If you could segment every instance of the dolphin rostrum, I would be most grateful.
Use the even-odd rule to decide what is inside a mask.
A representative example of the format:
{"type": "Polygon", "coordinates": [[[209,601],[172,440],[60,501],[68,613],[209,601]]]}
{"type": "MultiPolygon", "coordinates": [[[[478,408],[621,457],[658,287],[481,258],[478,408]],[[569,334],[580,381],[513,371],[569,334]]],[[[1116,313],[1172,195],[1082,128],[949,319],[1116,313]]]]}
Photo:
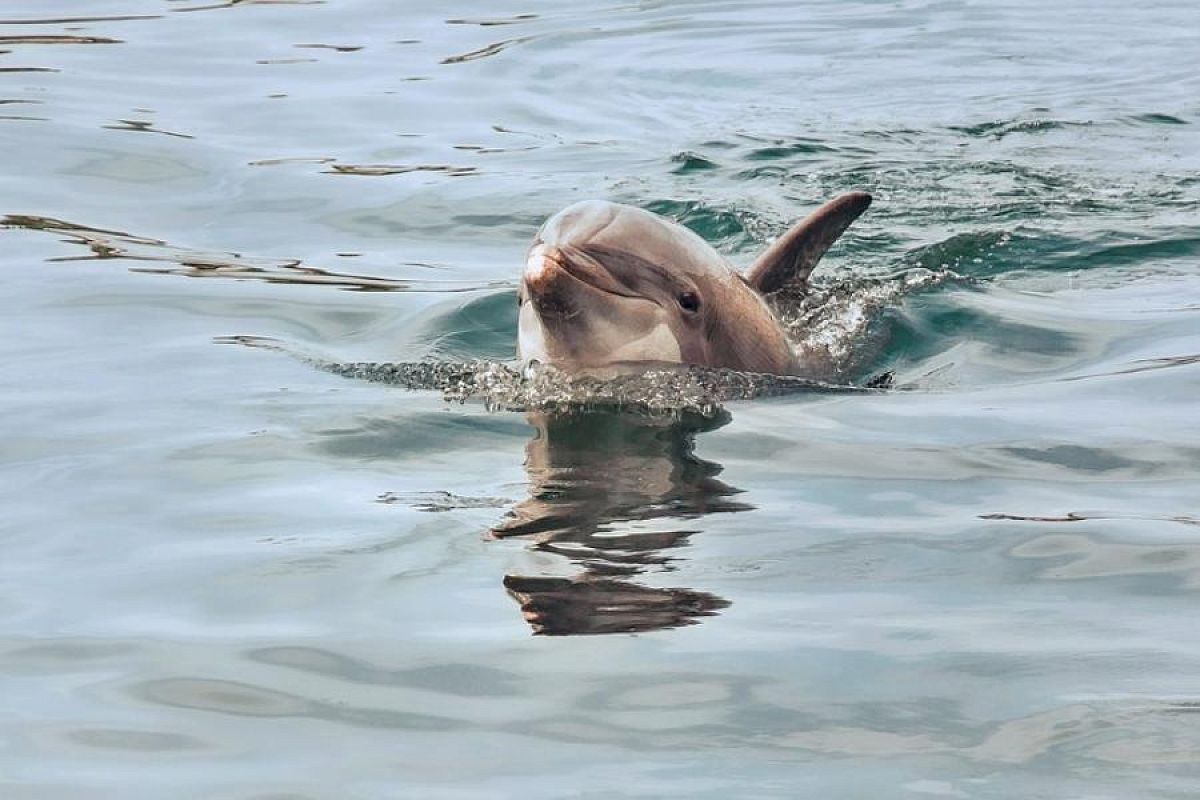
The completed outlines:
{"type": "Polygon", "coordinates": [[[571,371],[636,362],[678,363],[782,375],[798,374],[804,367],[764,297],[785,287],[802,289],[821,256],[871,203],[870,194],[854,191],[826,203],[776,241],[741,275],[701,237],[680,225],[640,208],[603,201],[583,201],[558,212],[543,225],[529,252],[520,288],[518,357],[524,362],[538,361],[571,371]]]}

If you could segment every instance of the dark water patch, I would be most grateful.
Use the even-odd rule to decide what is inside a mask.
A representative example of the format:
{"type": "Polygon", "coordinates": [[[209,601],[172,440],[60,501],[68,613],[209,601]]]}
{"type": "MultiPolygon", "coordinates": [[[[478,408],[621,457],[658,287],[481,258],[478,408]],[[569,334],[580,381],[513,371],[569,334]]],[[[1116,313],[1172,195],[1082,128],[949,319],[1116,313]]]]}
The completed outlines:
{"type": "MultiPolygon", "coordinates": [[[[497,201],[486,200],[475,203],[436,203],[422,208],[420,213],[413,213],[411,203],[401,200],[395,200],[385,205],[351,209],[323,218],[322,222],[344,232],[385,241],[388,248],[395,239],[422,239],[436,243],[439,250],[452,249],[449,245],[475,239],[481,246],[494,247],[498,241],[507,241],[519,248],[528,246],[530,240],[546,219],[549,210],[537,204],[532,208],[506,215],[496,212],[497,201]]],[[[519,275],[521,263],[520,256],[508,255],[513,260],[497,265],[499,272],[509,278],[507,285],[512,285],[519,275]]],[[[427,182],[418,190],[423,194],[455,190],[444,182],[427,182]]],[[[483,179],[488,181],[494,174],[483,179]]]]}
{"type": "Polygon", "coordinates": [[[1145,113],[1130,117],[1131,120],[1139,123],[1143,123],[1159,125],[1187,125],[1192,123],[1177,116],[1163,113],[1145,113]]]}
{"type": "Polygon", "coordinates": [[[474,18],[454,18],[446,20],[446,24],[455,25],[474,25],[485,27],[502,26],[527,23],[540,18],[538,14],[524,13],[506,17],[474,18]]]}
{"type": "Polygon", "coordinates": [[[822,154],[836,152],[837,149],[818,141],[811,141],[799,140],[755,149],[746,154],[745,159],[753,161],[771,161],[791,158],[801,155],[822,154]]]}
{"type": "Polygon", "coordinates": [[[286,157],[262,159],[246,162],[250,166],[271,166],[294,163],[306,163],[325,164],[337,161],[334,157],[328,157],[316,156],[312,157],[297,156],[293,157],[286,157]]]}
{"type": "MultiPolygon", "coordinates": [[[[890,306],[876,316],[870,329],[874,339],[880,342],[878,358],[872,365],[872,369],[893,369],[902,375],[902,384],[930,389],[947,386],[942,383],[945,373],[971,367],[971,362],[958,359],[916,376],[912,370],[942,354],[963,346],[972,347],[967,353],[982,353],[989,363],[1002,360],[1023,375],[1036,366],[1044,369],[1067,362],[1072,363],[1088,350],[1088,338],[1077,332],[1064,330],[1048,325],[1031,324],[1010,319],[1001,314],[963,305],[961,299],[949,294],[925,294],[915,296],[902,306],[890,306]]],[[[972,291],[968,285],[959,291],[972,291]]]]}
{"type": "Polygon", "coordinates": [[[879,268],[883,266],[883,262],[892,260],[892,254],[902,252],[904,247],[910,243],[910,239],[902,233],[881,227],[869,228],[865,226],[851,229],[841,237],[831,250],[836,253],[840,252],[851,263],[839,269],[819,265],[810,280],[821,282],[853,269],[879,268]]]}
{"type": "Polygon", "coordinates": [[[532,40],[535,37],[519,37],[494,43],[475,50],[441,59],[440,63],[446,65],[470,62],[494,56],[508,49],[532,40]]]}
{"type": "Polygon", "coordinates": [[[431,666],[399,669],[387,668],[331,651],[310,647],[278,646],[252,650],[245,655],[252,661],[363,685],[402,687],[427,690],[463,697],[501,697],[511,696],[517,693],[518,676],[506,671],[482,665],[466,664],[440,664],[431,666]]]}
{"type": "Polygon", "coordinates": [[[1200,364],[1200,353],[1138,360],[1125,369],[1068,377],[1061,380],[1065,381],[1074,381],[1119,375],[1134,374],[1138,373],[1200,364]]]}
{"type": "Polygon", "coordinates": [[[889,130],[865,130],[860,133],[862,137],[875,140],[892,141],[905,145],[915,145],[928,136],[928,131],[906,128],[897,128],[889,130]]]}
{"type": "Polygon", "coordinates": [[[700,154],[692,151],[683,151],[673,154],[670,161],[678,165],[671,171],[676,174],[688,174],[698,172],[704,172],[716,169],[720,166],[715,162],[700,154]]]}
{"type": "MultiPolygon", "coordinates": [[[[879,755],[911,756],[915,752],[951,752],[978,764],[1003,765],[1010,770],[1057,757],[1060,769],[1090,776],[1100,769],[1109,769],[1113,766],[1151,765],[1159,769],[1174,762],[1184,766],[1195,761],[1194,731],[1178,729],[1166,712],[1171,704],[1138,699],[1130,701],[1095,701],[1054,706],[1028,714],[976,722],[962,721],[967,739],[918,733],[917,750],[912,749],[913,742],[901,739],[879,755]]],[[[854,752],[854,737],[845,737],[846,755],[854,752]]],[[[1185,794],[1165,793],[1160,796],[1181,797],[1185,794]]],[[[938,717],[947,717],[944,711],[939,711],[938,717]]],[[[819,743],[821,737],[807,737],[819,743]]],[[[825,753],[839,751],[820,748],[825,753]]],[[[945,723],[938,728],[946,731],[945,723]]]]}
{"type": "Polygon", "coordinates": [[[254,62],[260,65],[289,65],[313,63],[319,63],[319,60],[315,58],[286,57],[282,58],[259,59],[254,62]]]}
{"type": "Polygon", "coordinates": [[[1175,701],[1165,705],[1163,709],[1164,713],[1181,713],[1185,714],[1200,713],[1200,701],[1175,701]]]}
{"type": "Polygon", "coordinates": [[[303,715],[313,707],[310,701],[296,696],[239,682],[193,678],[174,678],[146,682],[133,688],[135,696],[157,704],[247,716],[274,717],[303,715]]]}
{"type": "MultiPolygon", "coordinates": [[[[810,183],[818,173],[826,173],[833,169],[844,169],[847,162],[859,165],[878,156],[878,150],[864,146],[862,141],[848,138],[837,143],[814,137],[767,137],[741,132],[733,140],[708,140],[698,144],[699,149],[725,151],[726,160],[743,165],[734,176],[735,180],[774,179],[790,178],[810,183]]],[[[862,189],[869,184],[860,182],[849,188],[862,189]]]]}
{"type": "Polygon", "coordinates": [[[919,162],[872,158],[803,173],[779,171],[779,176],[803,184],[805,192],[821,197],[856,189],[868,189],[878,198],[866,221],[878,224],[926,225],[929,220],[937,220],[939,226],[968,225],[975,227],[1028,225],[1038,228],[1052,228],[1064,222],[1077,222],[1089,230],[1099,215],[1128,220],[1153,220],[1167,205],[1182,210],[1200,209],[1195,198],[1187,196],[1188,174],[1156,172],[1119,179],[1051,164],[1004,159],[968,160],[961,157],[928,159],[919,162]]]}
{"type": "Polygon", "coordinates": [[[1136,238],[1136,234],[1098,233],[1085,237],[1072,236],[1026,225],[1019,225],[1011,229],[972,231],[954,235],[944,240],[912,249],[903,256],[904,261],[931,269],[948,268],[972,278],[985,279],[1017,272],[1048,272],[1110,268],[1143,261],[1150,257],[1168,258],[1191,257],[1200,251],[1200,238],[1184,234],[1133,244],[1105,244],[1106,240],[1136,238]]]}
{"type": "Polygon", "coordinates": [[[195,139],[192,135],[164,130],[153,127],[154,123],[149,121],[144,121],[121,119],[114,125],[103,125],[102,128],[113,130],[117,130],[137,132],[155,133],[178,138],[189,139],[195,139]]]}
{"type": "Polygon", "coordinates": [[[326,49],[338,52],[345,53],[356,52],[364,49],[364,46],[358,45],[335,45],[316,43],[303,43],[301,44],[295,44],[294,47],[305,49],[326,49]]]}
{"type": "Polygon", "coordinates": [[[948,126],[949,130],[975,137],[988,137],[996,139],[1002,139],[1013,134],[1035,134],[1075,127],[1086,127],[1094,124],[1090,122],[1064,121],[1045,119],[1017,120],[987,122],[963,126],[948,126]]]}
{"type": "MultiPolygon", "coordinates": [[[[1169,235],[1121,244],[1102,246],[1093,246],[1082,255],[1088,267],[1115,267],[1146,263],[1150,261],[1189,259],[1200,256],[1200,230],[1188,229],[1173,235],[1169,235]]],[[[1136,235],[1128,237],[1136,239],[1136,235]]]]}
{"type": "Polygon", "coordinates": [[[992,513],[979,515],[979,519],[993,520],[1058,523],[1069,523],[1093,520],[1133,520],[1176,523],[1193,526],[1200,526],[1200,517],[1185,515],[1171,515],[1167,516],[1097,511],[1079,512],[1073,511],[1058,515],[1027,515],[1008,513],[992,513]]]}
{"type": "Polygon", "coordinates": [[[1107,450],[1071,445],[1055,445],[1043,448],[1019,447],[1000,448],[1002,451],[1026,460],[1065,467],[1073,471],[1095,472],[1104,473],[1115,471],[1132,471],[1143,473],[1153,471],[1151,465],[1124,457],[1107,450]]]}
{"type": "Polygon", "coordinates": [[[137,699],[157,705],[203,711],[243,717],[272,718],[304,717],[341,723],[358,727],[435,731],[454,730],[463,727],[463,723],[451,718],[376,707],[356,707],[344,703],[316,700],[239,681],[180,677],[141,682],[131,687],[130,692],[137,699]]]}
{"type": "Polygon", "coordinates": [[[324,5],[327,0],[225,0],[221,2],[203,5],[171,8],[171,12],[189,12],[232,9],[244,6],[264,5],[277,6],[297,6],[324,5]]]}
{"type": "Polygon", "coordinates": [[[418,164],[414,165],[396,164],[339,164],[335,163],[330,165],[330,169],[324,171],[330,173],[363,176],[384,176],[420,172],[430,172],[441,173],[454,177],[478,174],[478,167],[443,164],[418,164]]]}
{"type": "Polygon", "coordinates": [[[454,149],[468,151],[484,155],[523,152],[529,152],[539,149],[539,145],[529,145],[517,147],[501,147],[465,144],[453,145],[454,149]]]}
{"type": "Polygon", "coordinates": [[[8,673],[21,673],[34,672],[44,674],[51,673],[92,672],[124,659],[136,656],[141,651],[138,646],[113,641],[65,640],[44,641],[4,650],[0,662],[0,671],[8,673]]]}
{"type": "Polygon", "coordinates": [[[502,125],[494,124],[489,127],[494,132],[506,135],[516,136],[548,143],[561,144],[565,141],[563,137],[553,130],[545,131],[524,130],[502,125]]]}
{"type": "Polygon", "coordinates": [[[353,461],[411,462],[414,457],[435,454],[441,457],[450,452],[468,451],[485,443],[497,447],[508,446],[514,440],[524,440],[528,435],[528,426],[517,416],[450,415],[441,412],[402,414],[399,407],[395,415],[365,417],[346,425],[319,430],[317,447],[322,453],[353,461]]]}
{"type": "Polygon", "coordinates": [[[773,164],[771,165],[764,165],[738,171],[734,176],[736,180],[744,182],[765,179],[769,179],[773,181],[779,181],[788,177],[792,174],[792,169],[788,167],[773,164]]]}
{"type": "MultiPolygon", "coordinates": [[[[1147,543],[1143,541],[1131,542],[1098,535],[1084,527],[1073,527],[1068,531],[1046,533],[1020,543],[1009,550],[1009,555],[1038,565],[1037,578],[1044,581],[1121,580],[1128,591],[1151,595],[1200,589],[1200,546],[1192,542],[1147,543]]],[[[1146,518],[1129,517],[1144,524],[1146,518]]]]}
{"type": "Polygon", "coordinates": [[[971,269],[993,261],[998,250],[1006,248],[1013,242],[1014,234],[1008,231],[972,231],[953,235],[947,239],[914,249],[906,255],[906,261],[922,268],[934,270],[939,269],[951,269],[964,274],[978,275],[978,271],[971,269]]]}
{"type": "Polygon", "coordinates": [[[56,68],[40,67],[0,67],[0,73],[58,73],[62,71],[56,68]]]}
{"type": "Polygon", "coordinates": [[[93,22],[109,22],[142,20],[161,19],[163,15],[151,14],[149,15],[119,15],[64,17],[31,19],[0,19],[0,25],[46,25],[75,24],[93,22]]]}
{"type": "Polygon", "coordinates": [[[39,45],[54,44],[117,44],[124,43],[124,40],[106,37],[92,36],[68,35],[0,35],[0,47],[12,45],[29,44],[39,45]]]}
{"type": "Polygon", "coordinates": [[[918,332],[913,343],[919,351],[928,348],[940,349],[954,343],[969,340],[983,341],[998,352],[1035,354],[1058,357],[1076,354],[1084,350],[1085,340],[1076,334],[1049,327],[1019,322],[976,308],[964,308],[955,304],[952,299],[927,295],[914,301],[912,313],[918,332]]]}
{"type": "Polygon", "coordinates": [[[103,728],[88,728],[66,732],[64,737],[81,746],[106,750],[116,750],[134,752],[142,754],[161,753],[179,753],[189,751],[208,749],[208,745],[194,737],[161,731],[103,728]]]}
{"type": "Polygon", "coordinates": [[[643,204],[645,209],[669,218],[689,228],[717,247],[736,249],[748,245],[754,240],[751,231],[758,231],[765,227],[754,213],[748,210],[719,208],[698,200],[674,200],[662,199],[643,204]]]}
{"type": "Polygon", "coordinates": [[[942,179],[963,178],[974,173],[989,176],[1009,178],[1013,180],[1013,185],[1007,188],[1001,187],[1006,193],[1016,196],[1038,196],[1042,194],[1059,194],[1069,191],[1078,191],[1084,187],[1078,176],[1064,169],[1032,167],[1023,162],[1012,160],[983,160],[967,165],[966,176],[949,163],[938,165],[947,171],[942,179]]]}
{"type": "Polygon", "coordinates": [[[519,213],[501,214],[459,213],[454,215],[449,219],[456,224],[473,228],[486,228],[507,229],[528,237],[532,238],[545,220],[545,216],[538,214],[523,214],[519,213]]]}
{"type": "Polygon", "coordinates": [[[1193,228],[1146,229],[1141,231],[1095,231],[1085,237],[1071,236],[1022,225],[1011,230],[974,232],[955,235],[946,240],[912,250],[905,258],[925,266],[947,265],[974,277],[992,277],[1018,270],[1040,272],[1045,271],[1110,269],[1161,261],[1179,263],[1200,256],[1200,234],[1193,228]]]}

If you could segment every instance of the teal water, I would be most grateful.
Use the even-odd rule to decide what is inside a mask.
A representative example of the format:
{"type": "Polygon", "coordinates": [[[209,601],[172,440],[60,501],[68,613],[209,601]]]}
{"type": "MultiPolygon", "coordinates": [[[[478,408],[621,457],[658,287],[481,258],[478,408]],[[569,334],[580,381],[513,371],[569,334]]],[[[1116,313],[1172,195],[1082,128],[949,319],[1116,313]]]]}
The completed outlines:
{"type": "MultiPolygon", "coordinates": [[[[7,798],[865,798],[1194,798],[1200,783],[1200,653],[1195,612],[1200,575],[1197,409],[1200,364],[1200,14],[1190,3],[874,2],[411,3],[170,0],[11,0],[0,8],[0,273],[4,274],[0,384],[0,796],[7,798]],[[541,220],[574,200],[600,196],[643,206],[688,224],[740,265],[815,205],[851,188],[872,191],[876,203],[823,262],[814,299],[787,312],[839,386],[894,372],[891,390],[791,391],[660,414],[488,410],[514,388],[498,371],[515,349],[515,279],[541,220]],[[396,371],[319,369],[319,365],[482,361],[489,383],[464,403],[394,385],[396,371]],[[268,338],[284,350],[230,346],[268,338]]],[[[620,396],[680,400],[655,382],[620,396]]],[[[707,398],[711,384],[686,383],[683,399],[707,398]]]]}

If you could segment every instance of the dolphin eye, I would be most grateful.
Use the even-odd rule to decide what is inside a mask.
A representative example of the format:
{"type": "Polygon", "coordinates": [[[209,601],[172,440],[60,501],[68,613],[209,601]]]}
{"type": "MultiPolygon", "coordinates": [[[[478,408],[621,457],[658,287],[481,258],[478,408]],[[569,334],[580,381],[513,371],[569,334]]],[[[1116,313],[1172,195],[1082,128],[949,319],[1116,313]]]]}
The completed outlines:
{"type": "Polygon", "coordinates": [[[688,291],[680,294],[678,298],[678,302],[681,308],[691,313],[697,312],[700,307],[700,299],[696,293],[688,291]]]}

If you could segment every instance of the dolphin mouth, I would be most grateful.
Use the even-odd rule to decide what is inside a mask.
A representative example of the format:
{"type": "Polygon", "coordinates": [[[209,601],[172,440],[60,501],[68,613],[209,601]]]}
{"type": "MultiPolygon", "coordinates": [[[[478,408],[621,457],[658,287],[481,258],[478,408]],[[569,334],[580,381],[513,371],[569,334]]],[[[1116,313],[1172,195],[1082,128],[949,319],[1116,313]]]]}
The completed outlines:
{"type": "Polygon", "coordinates": [[[583,288],[618,297],[653,302],[648,298],[634,292],[616,278],[597,260],[577,248],[550,247],[538,242],[530,252],[523,277],[523,281],[531,299],[540,312],[564,316],[573,316],[579,313],[577,298],[579,289],[583,288]]]}

